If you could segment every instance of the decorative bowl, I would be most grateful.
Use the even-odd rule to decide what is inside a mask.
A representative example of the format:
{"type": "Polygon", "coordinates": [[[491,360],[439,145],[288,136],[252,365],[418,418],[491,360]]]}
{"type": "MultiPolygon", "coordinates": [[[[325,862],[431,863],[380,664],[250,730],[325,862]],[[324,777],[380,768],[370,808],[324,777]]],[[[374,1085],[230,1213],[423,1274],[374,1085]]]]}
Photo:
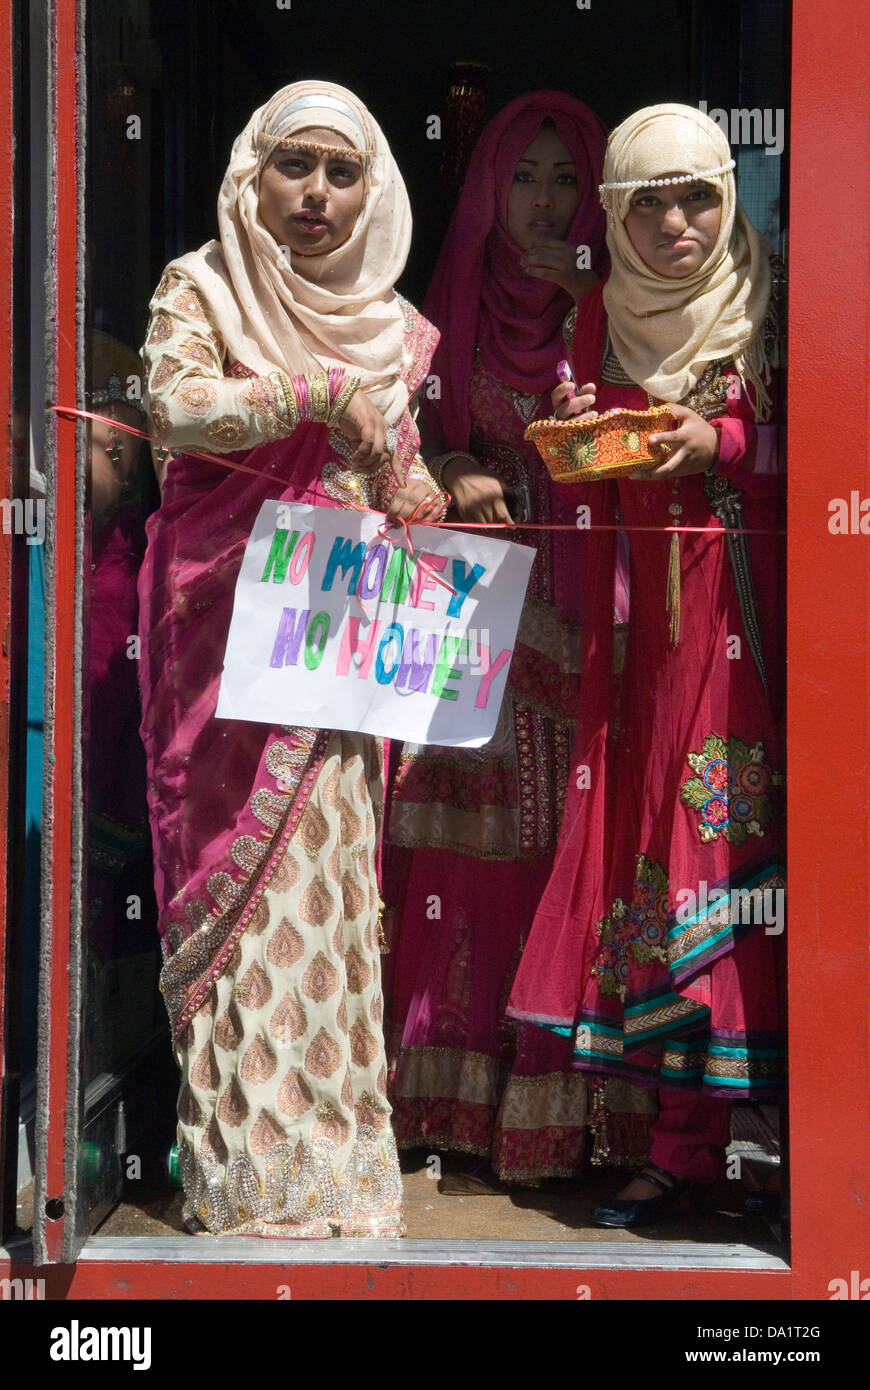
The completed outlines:
{"type": "Polygon", "coordinates": [[[617,407],[606,412],[571,420],[544,419],[532,422],[525,431],[525,439],[534,443],[554,481],[565,483],[598,480],[643,469],[664,461],[668,455],[667,445],[649,443],[650,434],[674,428],[675,423],[668,404],[662,404],[643,411],[617,407]]]}

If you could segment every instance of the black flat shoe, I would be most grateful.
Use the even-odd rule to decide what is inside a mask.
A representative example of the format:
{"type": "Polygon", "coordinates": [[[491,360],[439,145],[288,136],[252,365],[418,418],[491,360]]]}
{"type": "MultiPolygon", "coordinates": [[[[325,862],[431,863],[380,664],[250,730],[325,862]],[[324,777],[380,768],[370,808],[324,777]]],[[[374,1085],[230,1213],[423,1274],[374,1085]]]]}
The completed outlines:
{"type": "Polygon", "coordinates": [[[594,1224],[605,1227],[626,1229],[652,1225],[666,1217],[674,1205],[676,1198],[693,1185],[689,1179],[681,1179],[649,1163],[637,1175],[660,1189],[660,1195],[648,1198],[614,1198],[596,1205],[590,1215],[594,1224]]]}

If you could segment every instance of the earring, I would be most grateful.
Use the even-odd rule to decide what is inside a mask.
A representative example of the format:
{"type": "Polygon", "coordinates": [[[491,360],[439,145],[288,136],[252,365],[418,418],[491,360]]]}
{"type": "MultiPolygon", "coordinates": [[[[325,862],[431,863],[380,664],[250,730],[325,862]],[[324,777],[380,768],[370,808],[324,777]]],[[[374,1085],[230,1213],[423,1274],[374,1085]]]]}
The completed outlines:
{"type": "Polygon", "coordinates": [[[109,435],[110,441],[107,451],[108,456],[115,468],[120,465],[123,455],[123,450],[119,433],[115,428],[110,428],[109,435]]]}

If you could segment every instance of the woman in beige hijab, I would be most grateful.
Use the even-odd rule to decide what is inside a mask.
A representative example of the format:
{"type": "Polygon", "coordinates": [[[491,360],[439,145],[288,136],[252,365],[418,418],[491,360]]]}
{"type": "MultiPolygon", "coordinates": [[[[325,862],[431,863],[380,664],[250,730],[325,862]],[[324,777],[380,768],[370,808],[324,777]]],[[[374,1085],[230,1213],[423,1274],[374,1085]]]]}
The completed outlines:
{"type": "Polygon", "coordinates": [[[605,1081],[593,1105],[599,1160],[629,1164],[651,1158],[617,1197],[596,1207],[593,1218],[604,1226],[637,1227],[662,1218],[685,1182],[723,1178],[732,1099],[774,1097],[783,1077],[773,941],[782,928],[783,834],[780,812],[777,502],[779,495],[772,416],[776,330],[769,251],[736,198],[729,145],[715,124],[693,108],[668,105],[639,110],[614,131],[608,143],[602,188],[613,273],[578,306],[573,356],[576,381],[553,392],[559,415],[669,403],[675,428],[652,437],[667,445],[668,458],[648,473],[586,488],[593,529],[581,548],[581,583],[588,633],[574,762],[580,773],[569,795],[555,865],[514,982],[509,1013],[575,1037],[574,1066],[605,1081]],[[614,677],[613,588],[616,525],[622,521],[630,550],[628,649],[614,677]]]}
{"type": "Polygon", "coordinates": [[[336,508],[356,503],[399,514],[441,515],[445,500],[422,464],[409,402],[425,376],[438,334],[393,288],[408,255],[411,221],[405,186],[377,123],[353,94],[333,85],[306,81],[284,88],[255,113],[234,147],[218,202],[220,238],[169,264],[154,297],[145,351],[151,425],[171,451],[161,507],[148,523],[148,548],[140,579],[143,725],[164,966],[161,978],[182,1075],[177,1138],[190,1230],[302,1237],[402,1234],[401,1181],[389,1119],[382,1023],[377,862],[383,778],[383,743],[374,737],[325,729],[276,726],[214,718],[236,578],[253,520],[267,497],[336,508]],[[196,457],[196,450],[227,452],[242,472],[196,457]]]}

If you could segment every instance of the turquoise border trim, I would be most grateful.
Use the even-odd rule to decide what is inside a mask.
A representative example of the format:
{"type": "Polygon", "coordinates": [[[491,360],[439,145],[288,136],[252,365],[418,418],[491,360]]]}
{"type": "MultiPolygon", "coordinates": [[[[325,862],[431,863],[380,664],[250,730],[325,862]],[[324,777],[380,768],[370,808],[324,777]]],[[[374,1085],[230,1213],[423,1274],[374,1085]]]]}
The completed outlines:
{"type": "MultiPolygon", "coordinates": [[[[764,879],[777,874],[785,876],[785,865],[778,861],[757,870],[745,880],[732,883],[726,893],[722,885],[713,885],[713,891],[717,892],[721,886],[725,897],[718,896],[716,900],[720,905],[726,900],[730,903],[731,892],[743,893],[750,892],[760,884],[764,879]]],[[[699,912],[688,919],[679,922],[668,928],[667,935],[668,941],[675,941],[693,926],[706,919],[706,915],[699,912]]],[[[689,959],[690,953],[683,959],[689,959]]]]}

